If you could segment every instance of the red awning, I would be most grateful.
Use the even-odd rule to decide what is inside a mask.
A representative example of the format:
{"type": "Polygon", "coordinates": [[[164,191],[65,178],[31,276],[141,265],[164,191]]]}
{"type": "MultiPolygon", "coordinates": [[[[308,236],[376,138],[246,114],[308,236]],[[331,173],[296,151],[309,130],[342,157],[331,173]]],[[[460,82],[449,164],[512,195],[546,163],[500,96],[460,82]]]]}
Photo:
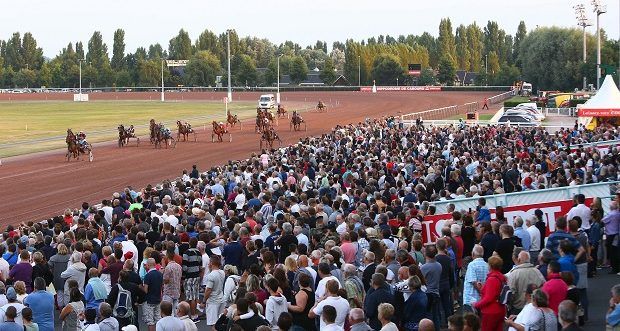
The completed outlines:
{"type": "Polygon", "coordinates": [[[578,110],[578,116],[581,117],[620,117],[620,108],[604,108],[598,109],[584,108],[578,110]]]}

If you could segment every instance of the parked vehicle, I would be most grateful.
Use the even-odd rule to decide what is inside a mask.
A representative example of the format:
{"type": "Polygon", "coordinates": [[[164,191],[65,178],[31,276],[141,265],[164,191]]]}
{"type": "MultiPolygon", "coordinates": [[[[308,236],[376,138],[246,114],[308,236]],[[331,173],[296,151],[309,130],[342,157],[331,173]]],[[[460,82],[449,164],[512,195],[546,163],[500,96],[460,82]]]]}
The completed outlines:
{"type": "Polygon", "coordinates": [[[526,115],[520,114],[510,114],[508,115],[504,115],[498,120],[498,124],[503,125],[510,125],[531,126],[537,126],[539,123],[534,119],[533,118],[526,115]]]}
{"type": "Polygon", "coordinates": [[[261,95],[259,100],[258,103],[258,108],[263,109],[270,109],[275,108],[276,104],[275,96],[272,94],[267,94],[265,95],[261,95]]]}

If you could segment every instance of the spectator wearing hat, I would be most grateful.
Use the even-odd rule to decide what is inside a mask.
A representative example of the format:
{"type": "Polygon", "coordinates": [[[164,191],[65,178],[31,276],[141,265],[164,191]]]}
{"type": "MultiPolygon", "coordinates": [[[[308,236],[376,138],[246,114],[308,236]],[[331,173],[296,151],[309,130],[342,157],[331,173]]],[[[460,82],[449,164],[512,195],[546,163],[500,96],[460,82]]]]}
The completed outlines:
{"type": "Polygon", "coordinates": [[[0,322],[6,322],[5,318],[10,306],[13,307],[16,315],[13,316],[15,322],[23,328],[23,321],[21,317],[21,313],[24,305],[17,300],[17,293],[13,287],[8,287],[6,295],[8,303],[0,307],[0,322]]]}

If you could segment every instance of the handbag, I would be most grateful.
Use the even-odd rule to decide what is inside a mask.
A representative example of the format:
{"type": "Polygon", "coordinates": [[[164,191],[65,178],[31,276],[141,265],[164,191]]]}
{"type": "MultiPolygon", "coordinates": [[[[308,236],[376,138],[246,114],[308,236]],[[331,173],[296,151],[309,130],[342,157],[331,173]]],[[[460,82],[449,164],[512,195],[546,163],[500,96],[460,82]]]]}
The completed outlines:
{"type": "Polygon", "coordinates": [[[224,331],[228,330],[229,320],[229,318],[224,314],[222,314],[218,319],[215,324],[214,327],[216,331],[224,331]]]}

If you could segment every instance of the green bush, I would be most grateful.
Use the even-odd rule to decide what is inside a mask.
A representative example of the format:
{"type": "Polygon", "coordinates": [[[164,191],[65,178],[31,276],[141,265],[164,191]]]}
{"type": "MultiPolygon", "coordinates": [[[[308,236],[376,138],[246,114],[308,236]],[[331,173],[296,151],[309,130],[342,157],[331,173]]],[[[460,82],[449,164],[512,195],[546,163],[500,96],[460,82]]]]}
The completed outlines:
{"type": "MultiPolygon", "coordinates": [[[[509,101],[505,101],[504,104],[503,104],[505,108],[510,108],[515,107],[520,104],[530,102],[528,101],[515,101],[507,100],[509,101]]],[[[536,102],[537,107],[541,107],[545,106],[540,102],[536,102]]]]}

